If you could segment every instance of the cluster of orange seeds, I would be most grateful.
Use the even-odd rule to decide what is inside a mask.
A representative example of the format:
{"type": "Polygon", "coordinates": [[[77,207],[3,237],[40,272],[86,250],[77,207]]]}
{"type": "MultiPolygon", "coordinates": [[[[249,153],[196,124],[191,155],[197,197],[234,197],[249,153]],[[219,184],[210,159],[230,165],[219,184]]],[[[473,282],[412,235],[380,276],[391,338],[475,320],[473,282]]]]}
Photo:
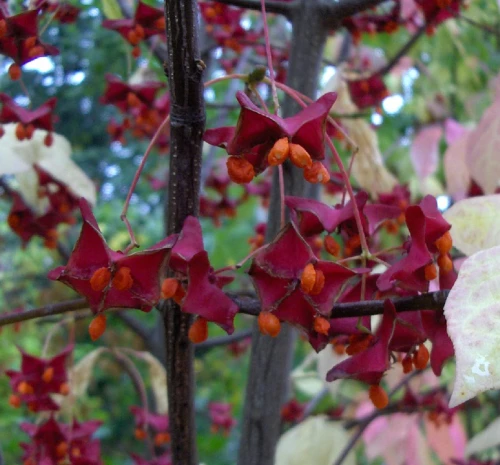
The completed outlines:
{"type": "Polygon", "coordinates": [[[346,354],[351,356],[362,352],[367,349],[372,341],[374,336],[369,333],[359,333],[350,335],[348,339],[349,343],[345,350],[346,354]]]}
{"type": "Polygon", "coordinates": [[[318,161],[314,162],[308,152],[300,145],[289,142],[288,137],[284,137],[275,142],[268,155],[267,160],[270,166],[276,166],[282,164],[288,159],[297,167],[304,170],[304,177],[308,182],[315,183],[321,183],[325,184],[329,182],[330,176],[328,172],[322,163],[318,161]]]}
{"type": "Polygon", "coordinates": [[[419,370],[425,369],[429,361],[430,357],[429,352],[427,348],[424,344],[420,344],[417,349],[413,354],[409,353],[405,356],[401,362],[403,367],[403,373],[407,374],[413,371],[413,367],[419,370]]]}
{"type": "Polygon", "coordinates": [[[90,284],[93,291],[100,292],[110,285],[120,291],[125,291],[130,289],[133,285],[133,280],[130,268],[124,267],[119,268],[115,273],[113,277],[111,271],[106,267],[101,267],[95,271],[90,280],[90,284]]]}
{"type": "MultiPolygon", "coordinates": [[[[18,394],[23,395],[30,395],[34,394],[34,387],[29,383],[25,381],[21,381],[18,385],[16,389],[17,394],[13,394],[9,395],[9,403],[12,407],[16,408],[20,407],[22,402],[21,398],[18,394]]],[[[47,367],[42,375],[42,379],[46,384],[52,381],[54,373],[54,369],[51,367],[47,367]]],[[[70,393],[70,388],[68,383],[62,383],[59,388],[59,394],[66,396],[70,393]]],[[[36,411],[35,405],[31,402],[28,406],[30,411],[36,411]]]]}
{"type": "Polygon", "coordinates": [[[163,280],[161,287],[161,297],[164,299],[168,299],[172,298],[179,306],[181,302],[186,293],[181,283],[178,279],[174,278],[167,278],[163,280]]]}
{"type": "MultiPolygon", "coordinates": [[[[171,438],[170,434],[166,432],[162,432],[164,433],[157,433],[154,438],[154,445],[158,447],[162,446],[170,442],[171,438]]],[[[136,439],[141,441],[145,439],[147,435],[146,429],[142,428],[136,428],[134,432],[134,435],[136,439]]]]}
{"type": "Polygon", "coordinates": [[[318,295],[323,289],[325,282],[325,278],[324,273],[320,270],[315,268],[313,264],[309,263],[304,269],[301,276],[301,288],[304,293],[311,295],[318,295]]]}
{"type": "MultiPolygon", "coordinates": [[[[451,235],[448,231],[435,241],[435,245],[438,250],[439,254],[436,262],[439,268],[439,273],[446,274],[450,272],[453,268],[453,264],[452,260],[449,255],[450,250],[452,249],[453,243],[451,235]]],[[[430,281],[438,277],[438,271],[436,266],[433,262],[425,267],[424,271],[426,280],[430,281]]]]}

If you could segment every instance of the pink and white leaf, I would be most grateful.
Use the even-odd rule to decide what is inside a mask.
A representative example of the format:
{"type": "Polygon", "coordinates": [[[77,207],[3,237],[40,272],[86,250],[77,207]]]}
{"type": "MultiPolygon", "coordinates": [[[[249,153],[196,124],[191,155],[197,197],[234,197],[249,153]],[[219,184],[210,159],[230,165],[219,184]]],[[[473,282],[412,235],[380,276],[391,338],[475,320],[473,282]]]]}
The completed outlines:
{"type": "Polygon", "coordinates": [[[450,407],[454,407],[474,397],[478,394],[487,390],[500,388],[500,360],[498,356],[500,345],[500,246],[478,252],[467,259],[461,267],[458,278],[450,292],[444,308],[444,312],[447,322],[448,333],[453,343],[456,356],[456,371],[454,387],[450,401],[450,407]]]}

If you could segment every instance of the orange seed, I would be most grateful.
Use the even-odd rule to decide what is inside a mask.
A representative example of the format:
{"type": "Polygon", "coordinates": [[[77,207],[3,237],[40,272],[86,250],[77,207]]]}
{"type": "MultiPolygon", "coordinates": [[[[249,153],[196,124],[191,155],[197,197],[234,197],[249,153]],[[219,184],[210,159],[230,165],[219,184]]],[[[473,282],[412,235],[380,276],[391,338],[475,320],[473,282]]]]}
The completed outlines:
{"type": "Polygon", "coordinates": [[[154,440],[154,444],[157,446],[161,446],[165,444],[170,442],[171,438],[169,433],[165,432],[156,434],[154,440]]]}
{"type": "Polygon", "coordinates": [[[99,292],[103,291],[109,284],[111,279],[111,274],[110,270],[106,267],[101,267],[94,272],[90,280],[90,284],[93,291],[99,292]]]}
{"type": "Polygon", "coordinates": [[[70,391],[70,387],[68,383],[62,383],[59,388],[59,393],[64,396],[68,395],[70,391]]]}
{"type": "Polygon", "coordinates": [[[22,74],[21,69],[16,63],[14,63],[9,67],[8,72],[9,76],[11,80],[15,81],[20,79],[22,74]]]}
{"type": "Polygon", "coordinates": [[[178,289],[180,283],[179,282],[176,278],[167,278],[163,280],[161,287],[161,297],[164,299],[168,299],[173,297],[176,293],[178,289]]]}
{"type": "Polygon", "coordinates": [[[34,389],[33,388],[30,384],[25,381],[22,381],[17,387],[17,392],[18,392],[23,395],[29,395],[34,393],[34,389]]]}
{"type": "Polygon", "coordinates": [[[434,242],[441,255],[445,255],[446,254],[451,250],[453,243],[451,235],[449,231],[448,231],[438,239],[434,242]]]}
{"type": "Polygon", "coordinates": [[[327,336],[330,328],[330,324],[328,320],[326,318],[319,316],[318,316],[314,318],[313,329],[318,333],[327,336]]]}
{"type": "Polygon", "coordinates": [[[389,399],[387,394],[385,390],[379,385],[371,385],[369,389],[369,397],[373,404],[377,409],[382,409],[386,407],[389,403],[389,399]]]}
{"type": "Polygon", "coordinates": [[[325,166],[319,161],[316,161],[309,167],[304,168],[303,174],[305,179],[309,182],[314,184],[319,183],[325,184],[329,182],[330,176],[325,166]]]}
{"type": "Polygon", "coordinates": [[[416,368],[419,369],[423,369],[426,367],[430,357],[429,352],[427,348],[424,344],[420,344],[418,349],[416,353],[414,354],[413,358],[413,362],[416,368]]]}
{"type": "Polygon", "coordinates": [[[321,270],[317,269],[316,272],[316,278],[313,287],[309,293],[311,295],[316,295],[320,294],[323,289],[325,282],[325,278],[324,274],[321,270]]]}
{"type": "Polygon", "coordinates": [[[310,168],[313,164],[312,158],[309,154],[301,145],[297,144],[290,143],[290,159],[294,165],[300,168],[310,168]]]}
{"type": "Polygon", "coordinates": [[[208,321],[204,318],[199,316],[192,324],[189,329],[188,336],[191,342],[196,344],[202,342],[206,340],[208,336],[208,321]]]}
{"type": "Polygon", "coordinates": [[[239,184],[245,184],[250,182],[255,177],[255,173],[253,165],[244,158],[234,156],[230,156],[226,163],[228,171],[228,174],[231,180],[239,184]]]}
{"type": "Polygon", "coordinates": [[[448,254],[444,254],[446,255],[440,255],[437,260],[438,265],[440,270],[440,273],[445,274],[449,273],[453,268],[453,263],[451,259],[448,254]]]}
{"type": "Polygon", "coordinates": [[[425,279],[428,281],[431,281],[437,277],[437,269],[435,265],[436,264],[430,263],[432,264],[427,265],[424,270],[425,275],[425,279]]]}
{"type": "Polygon", "coordinates": [[[130,268],[126,267],[122,267],[117,270],[115,275],[112,280],[112,286],[116,288],[117,290],[121,291],[125,291],[130,289],[133,285],[134,281],[132,277],[130,268]]]}
{"type": "Polygon", "coordinates": [[[259,329],[262,334],[272,336],[270,337],[275,337],[279,334],[281,327],[280,321],[276,316],[269,312],[261,311],[258,317],[258,321],[259,329]]]}
{"type": "Polygon", "coordinates": [[[340,253],[341,248],[337,241],[331,236],[326,236],[324,240],[324,245],[327,252],[333,256],[338,257],[340,253]]]}
{"type": "Polygon", "coordinates": [[[305,293],[309,294],[313,290],[316,280],[316,271],[313,264],[309,263],[304,269],[301,276],[301,288],[305,293]]]}
{"type": "Polygon", "coordinates": [[[101,337],[105,331],[106,327],[106,317],[104,314],[100,313],[92,320],[89,326],[89,334],[92,341],[94,341],[101,337]]]}
{"type": "Polygon", "coordinates": [[[268,155],[267,159],[270,166],[276,166],[282,164],[289,156],[290,151],[288,139],[287,137],[283,137],[275,142],[268,155]]]}
{"type": "Polygon", "coordinates": [[[54,374],[54,368],[52,367],[47,367],[44,371],[42,376],[42,380],[46,383],[48,383],[51,381],[52,381],[54,374]]]}
{"type": "Polygon", "coordinates": [[[21,404],[21,398],[18,396],[14,394],[11,394],[9,398],[9,403],[12,407],[17,408],[19,408],[21,404]]]}

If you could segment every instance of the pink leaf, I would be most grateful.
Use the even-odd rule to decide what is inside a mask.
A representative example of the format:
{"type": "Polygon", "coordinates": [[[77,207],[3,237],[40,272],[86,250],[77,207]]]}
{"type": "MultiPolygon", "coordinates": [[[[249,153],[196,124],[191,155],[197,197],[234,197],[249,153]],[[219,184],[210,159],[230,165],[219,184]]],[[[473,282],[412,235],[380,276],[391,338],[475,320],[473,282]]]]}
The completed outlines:
{"type": "Polygon", "coordinates": [[[465,454],[465,449],[467,438],[462,424],[458,415],[453,415],[452,419],[450,424],[444,423],[438,426],[433,422],[429,420],[427,416],[424,416],[424,421],[427,439],[430,446],[440,459],[440,463],[447,465],[452,464],[451,459],[463,459],[465,454]]]}
{"type": "Polygon", "coordinates": [[[500,144],[500,99],[496,99],[486,111],[480,121],[478,126],[471,134],[467,142],[465,160],[472,177],[483,190],[485,194],[493,194],[499,186],[500,176],[500,158],[498,155],[498,148],[500,144]]]}
{"type": "Polygon", "coordinates": [[[410,152],[410,157],[417,176],[421,179],[423,179],[435,173],[438,167],[439,157],[439,142],[442,136],[443,132],[442,128],[437,125],[430,125],[432,126],[427,126],[420,130],[415,137],[410,152]]]}
{"type": "Polygon", "coordinates": [[[469,130],[461,124],[455,120],[451,118],[447,118],[445,121],[445,138],[447,145],[451,145],[459,139],[463,135],[469,132],[469,130]]]}
{"type": "Polygon", "coordinates": [[[452,140],[445,153],[443,158],[447,192],[457,201],[466,197],[471,181],[470,173],[466,161],[466,154],[470,132],[466,130],[461,135],[456,138],[456,133],[454,129],[451,133],[446,132],[446,138],[452,140]]]}

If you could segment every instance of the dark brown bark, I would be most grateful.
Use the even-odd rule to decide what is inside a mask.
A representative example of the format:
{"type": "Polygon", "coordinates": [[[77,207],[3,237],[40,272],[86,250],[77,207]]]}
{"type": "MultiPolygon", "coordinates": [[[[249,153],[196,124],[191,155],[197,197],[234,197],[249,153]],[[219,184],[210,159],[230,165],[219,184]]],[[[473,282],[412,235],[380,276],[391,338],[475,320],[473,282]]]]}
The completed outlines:
{"type": "MultiPolygon", "coordinates": [[[[284,323],[279,336],[273,339],[260,333],[256,322],[253,329],[251,359],[246,394],[238,461],[238,465],[272,465],[274,461],[275,447],[280,434],[281,419],[280,414],[281,408],[286,400],[295,339],[293,329],[284,323]]],[[[314,99],[317,88],[323,49],[327,34],[327,29],[321,26],[320,10],[316,6],[320,4],[320,0],[302,0],[295,3],[292,19],[293,27],[288,84],[314,99]]],[[[277,173],[275,172],[267,230],[267,240],[272,239],[280,228],[280,199],[277,173]]],[[[285,192],[289,195],[304,196],[306,192],[306,185],[301,171],[287,163],[284,167],[285,181],[285,192]]],[[[298,107],[288,98],[283,105],[283,116],[289,116],[297,112],[298,107]]]]}
{"type": "MultiPolygon", "coordinates": [[[[197,2],[193,0],[165,0],[165,10],[168,57],[165,69],[168,78],[171,101],[171,139],[168,202],[166,207],[167,227],[167,234],[180,232],[186,216],[198,214],[199,200],[202,142],[205,120],[202,73],[204,65],[200,58],[198,44],[198,19],[197,2]]],[[[166,360],[172,457],[174,465],[198,465],[194,411],[194,374],[193,365],[194,351],[188,337],[188,332],[192,319],[191,315],[182,313],[179,307],[171,299],[164,303],[163,311],[165,332],[166,360]]]]}

